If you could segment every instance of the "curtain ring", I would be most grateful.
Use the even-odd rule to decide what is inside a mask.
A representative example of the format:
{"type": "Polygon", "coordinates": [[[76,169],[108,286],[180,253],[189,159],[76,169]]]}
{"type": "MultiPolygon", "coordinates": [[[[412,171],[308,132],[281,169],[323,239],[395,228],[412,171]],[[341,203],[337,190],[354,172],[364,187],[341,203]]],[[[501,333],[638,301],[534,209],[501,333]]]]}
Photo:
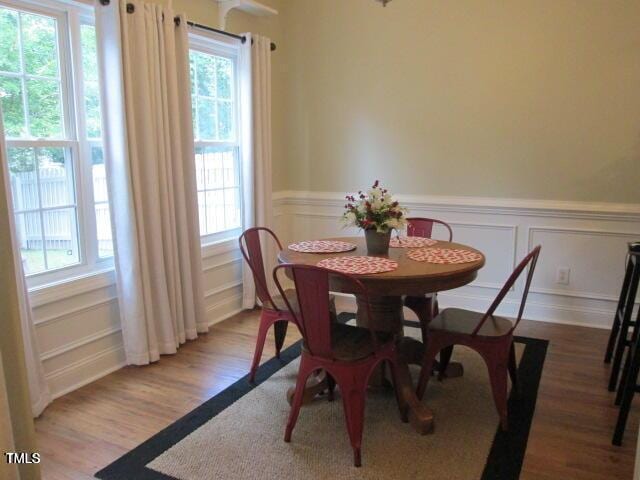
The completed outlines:
{"type": "Polygon", "coordinates": [[[126,12],[130,14],[135,12],[135,8],[134,4],[130,3],[129,2],[126,6],[126,12]]]}

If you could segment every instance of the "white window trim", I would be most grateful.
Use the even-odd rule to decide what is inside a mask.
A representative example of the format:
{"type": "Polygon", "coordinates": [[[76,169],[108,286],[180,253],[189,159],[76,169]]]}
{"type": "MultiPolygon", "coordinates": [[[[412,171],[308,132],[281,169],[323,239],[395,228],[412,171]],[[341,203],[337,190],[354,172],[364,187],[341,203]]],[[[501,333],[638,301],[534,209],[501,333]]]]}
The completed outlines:
{"type": "Polygon", "coordinates": [[[82,68],[80,28],[82,24],[92,24],[94,20],[94,11],[93,6],[70,0],[0,0],[0,6],[27,11],[56,18],[58,27],[58,48],[62,102],[63,122],[66,138],[51,140],[25,139],[6,139],[7,147],[29,147],[40,148],[48,146],[69,148],[74,162],[75,207],[77,214],[78,246],[79,263],[48,271],[27,275],[27,284],[30,292],[37,291],[50,286],[58,290],[60,286],[86,278],[94,274],[99,276],[114,269],[113,257],[103,258],[98,257],[91,170],[88,160],[88,140],[79,132],[86,132],[82,68]]]}
{"type": "MultiPolygon", "coordinates": [[[[240,49],[239,40],[213,32],[197,29],[191,29],[189,33],[189,48],[206,54],[220,56],[233,59],[235,72],[234,85],[236,100],[233,113],[235,122],[235,142],[215,141],[194,141],[194,150],[200,147],[234,147],[238,149],[238,157],[241,167],[242,151],[242,132],[240,118],[239,104],[240,84],[239,63],[240,49]]],[[[215,251],[217,246],[226,245],[232,240],[237,240],[243,230],[242,221],[244,208],[242,191],[243,187],[242,168],[239,168],[241,226],[236,228],[201,236],[201,242],[205,258],[209,256],[209,251],[215,251]]]]}

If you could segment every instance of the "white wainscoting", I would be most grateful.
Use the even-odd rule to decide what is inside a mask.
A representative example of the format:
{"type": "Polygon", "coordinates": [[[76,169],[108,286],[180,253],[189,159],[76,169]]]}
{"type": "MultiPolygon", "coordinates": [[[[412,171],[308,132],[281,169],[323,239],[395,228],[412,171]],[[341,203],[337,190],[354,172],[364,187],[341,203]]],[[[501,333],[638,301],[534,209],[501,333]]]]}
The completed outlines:
{"type": "MultiPolygon", "coordinates": [[[[477,280],[468,286],[439,294],[441,305],[483,310],[487,308],[517,262],[535,245],[542,244],[542,252],[533,282],[525,314],[526,318],[543,321],[606,328],[610,326],[622,281],[627,241],[640,240],[640,204],[618,204],[462,197],[438,197],[397,195],[398,200],[410,210],[410,215],[438,218],[448,222],[454,230],[454,240],[474,246],[486,254],[486,265],[479,273],[477,280]],[[570,268],[569,285],[556,284],[556,272],[559,267],[570,268]]],[[[274,194],[275,227],[286,242],[321,237],[359,235],[354,229],[343,230],[338,222],[344,203],[344,193],[285,191],[274,194]]],[[[522,286],[521,280],[504,301],[499,314],[513,316],[517,312],[522,286]]],[[[443,231],[436,231],[434,237],[442,236],[443,231]]]]}
{"type": "MultiPolygon", "coordinates": [[[[125,360],[119,316],[116,286],[113,270],[97,275],[48,288],[37,289],[31,292],[31,299],[34,310],[37,337],[47,379],[54,397],[58,397],[89,383],[124,366],[125,360]]],[[[241,311],[241,258],[237,245],[237,238],[228,241],[205,247],[203,251],[203,268],[205,281],[206,311],[210,326],[241,311]]]]}

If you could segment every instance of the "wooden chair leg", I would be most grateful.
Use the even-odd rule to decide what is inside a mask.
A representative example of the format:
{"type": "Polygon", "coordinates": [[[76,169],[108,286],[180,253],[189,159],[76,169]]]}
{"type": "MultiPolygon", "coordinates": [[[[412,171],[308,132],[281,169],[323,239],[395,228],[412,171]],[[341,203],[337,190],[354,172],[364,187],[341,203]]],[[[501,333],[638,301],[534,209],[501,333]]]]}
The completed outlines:
{"type": "Polygon", "coordinates": [[[274,329],[276,352],[276,356],[279,360],[281,350],[285,339],[288,325],[289,321],[277,321],[274,325],[274,329]]]}
{"type": "Polygon", "coordinates": [[[296,387],[288,421],[286,427],[284,441],[289,443],[291,440],[292,432],[295,426],[303,400],[306,383],[309,376],[314,370],[304,355],[303,355],[300,362],[300,365],[296,382],[296,387]]]}

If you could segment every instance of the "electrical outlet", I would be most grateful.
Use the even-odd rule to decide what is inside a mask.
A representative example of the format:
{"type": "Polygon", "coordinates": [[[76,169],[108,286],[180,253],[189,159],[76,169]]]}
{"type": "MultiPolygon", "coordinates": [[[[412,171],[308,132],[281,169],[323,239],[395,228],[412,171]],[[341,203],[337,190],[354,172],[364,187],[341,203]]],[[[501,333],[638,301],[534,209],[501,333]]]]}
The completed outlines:
{"type": "Polygon", "coordinates": [[[570,268],[568,267],[558,267],[556,274],[556,283],[562,285],[568,285],[570,282],[570,268]]]}

